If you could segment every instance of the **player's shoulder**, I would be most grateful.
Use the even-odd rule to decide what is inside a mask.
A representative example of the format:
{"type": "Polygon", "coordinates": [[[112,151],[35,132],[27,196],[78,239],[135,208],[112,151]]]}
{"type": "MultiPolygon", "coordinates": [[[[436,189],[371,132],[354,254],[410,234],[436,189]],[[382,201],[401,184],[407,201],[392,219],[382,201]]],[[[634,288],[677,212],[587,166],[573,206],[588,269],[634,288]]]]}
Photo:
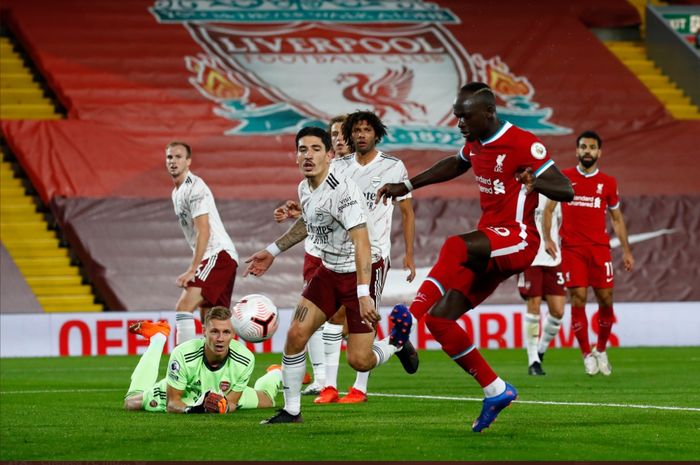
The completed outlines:
{"type": "Polygon", "coordinates": [[[350,177],[344,175],[337,171],[331,170],[328,174],[324,182],[327,187],[331,189],[331,191],[337,191],[344,185],[351,181],[350,177]]]}
{"type": "Polygon", "coordinates": [[[254,362],[254,356],[252,352],[243,344],[237,340],[233,339],[235,340],[231,340],[229,347],[228,359],[240,365],[247,366],[254,362]]]}
{"type": "Polygon", "coordinates": [[[599,174],[604,181],[607,182],[611,183],[615,183],[617,182],[615,177],[612,175],[610,175],[599,170],[599,174]]]}
{"type": "Polygon", "coordinates": [[[562,170],[562,174],[570,178],[570,177],[578,174],[578,171],[576,167],[574,166],[575,167],[566,168],[562,170]]]}
{"type": "Polygon", "coordinates": [[[511,123],[507,123],[508,127],[503,136],[504,143],[528,153],[537,160],[543,160],[547,155],[547,150],[545,144],[533,133],[527,130],[521,128],[511,123]]]}
{"type": "Polygon", "coordinates": [[[196,360],[204,356],[204,340],[201,338],[197,338],[190,340],[183,343],[174,348],[171,355],[181,357],[188,363],[196,360]]]}
{"type": "Polygon", "coordinates": [[[350,153],[352,154],[347,154],[342,156],[336,157],[332,160],[333,165],[334,164],[350,164],[353,162],[355,155],[354,153],[350,153]]]}
{"type": "Polygon", "coordinates": [[[381,161],[387,163],[394,164],[403,163],[402,160],[395,156],[382,151],[381,150],[378,154],[381,161]]]}

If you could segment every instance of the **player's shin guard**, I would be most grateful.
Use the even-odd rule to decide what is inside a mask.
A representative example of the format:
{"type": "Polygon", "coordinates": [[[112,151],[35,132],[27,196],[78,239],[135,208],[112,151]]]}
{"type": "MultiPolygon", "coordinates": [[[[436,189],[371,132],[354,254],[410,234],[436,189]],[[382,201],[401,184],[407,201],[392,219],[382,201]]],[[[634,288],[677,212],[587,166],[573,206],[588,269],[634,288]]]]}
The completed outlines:
{"type": "Polygon", "coordinates": [[[282,374],[284,390],[284,397],[285,403],[284,408],[289,414],[296,415],[300,413],[301,391],[302,382],[306,371],[306,352],[296,354],[283,354],[282,361],[282,374]]]}
{"type": "Polygon", "coordinates": [[[141,357],[131,376],[131,382],[126,396],[127,398],[136,393],[145,391],[153,387],[157,380],[160,362],[163,349],[167,341],[166,336],[160,332],[151,337],[149,345],[141,357]]]}
{"type": "Polygon", "coordinates": [[[187,312],[176,312],[176,345],[179,345],[190,340],[195,338],[196,336],[194,317],[193,313],[187,312]]]}
{"type": "MultiPolygon", "coordinates": [[[[428,274],[427,278],[421,285],[416,296],[410,306],[409,310],[416,320],[422,318],[445,293],[451,280],[449,279],[459,274],[461,282],[466,279],[473,279],[473,273],[463,265],[468,261],[467,246],[463,239],[457,236],[452,236],[447,238],[441,249],[438,260],[428,274]]],[[[460,286],[465,283],[459,282],[460,286]]]]}
{"type": "Polygon", "coordinates": [[[314,377],[314,381],[321,386],[325,386],[326,371],[325,364],[325,346],[323,338],[325,323],[313,333],[307,344],[308,355],[312,366],[314,377]]]}
{"type": "Polygon", "coordinates": [[[572,314],[571,327],[577,340],[582,353],[584,356],[590,353],[591,351],[588,335],[588,321],[586,316],[585,307],[572,307],[572,314]]]}
{"type": "Polygon", "coordinates": [[[326,373],[324,386],[337,387],[337,377],[342,341],[342,335],[343,325],[337,325],[326,322],[324,325],[323,339],[325,356],[325,365],[326,373]]]}
{"type": "Polygon", "coordinates": [[[375,368],[387,362],[392,355],[396,352],[397,348],[391,344],[390,345],[387,337],[382,340],[375,340],[373,344],[372,349],[376,357],[376,361],[375,368]]]}
{"type": "Polygon", "coordinates": [[[549,346],[551,342],[556,336],[560,329],[562,324],[562,320],[551,315],[548,315],[542,327],[541,335],[537,349],[538,353],[544,354],[549,346]]]}
{"type": "Polygon", "coordinates": [[[482,388],[486,387],[497,381],[498,377],[485,360],[476,348],[469,334],[455,321],[433,316],[429,313],[426,317],[426,325],[434,337],[441,345],[444,352],[449,356],[468,373],[475,378],[482,388]]]}
{"type": "Polygon", "coordinates": [[[540,316],[531,314],[525,314],[524,323],[525,338],[528,360],[528,366],[529,366],[536,362],[541,362],[537,353],[537,346],[539,334],[539,328],[540,316]]]}
{"type": "Polygon", "coordinates": [[[615,318],[614,316],[613,307],[604,307],[600,306],[598,313],[598,324],[599,328],[598,335],[598,339],[596,345],[596,350],[600,353],[605,352],[607,344],[615,318]]]}

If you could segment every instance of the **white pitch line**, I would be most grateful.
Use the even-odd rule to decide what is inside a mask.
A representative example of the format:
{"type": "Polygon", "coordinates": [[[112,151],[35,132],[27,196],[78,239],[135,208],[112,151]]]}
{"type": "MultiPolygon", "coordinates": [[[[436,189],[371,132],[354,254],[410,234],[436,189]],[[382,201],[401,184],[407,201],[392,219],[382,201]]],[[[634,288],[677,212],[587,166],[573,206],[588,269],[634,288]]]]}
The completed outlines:
{"type": "MultiPolygon", "coordinates": [[[[551,405],[572,406],[616,407],[621,408],[647,409],[700,412],[700,408],[690,407],[662,406],[631,404],[580,402],[539,401],[517,399],[515,403],[526,404],[551,405]]],[[[443,396],[411,395],[374,393],[367,393],[368,396],[418,399],[460,401],[481,402],[484,398],[455,397],[443,396]]]]}
{"type": "MultiPolygon", "coordinates": [[[[517,399],[515,403],[526,404],[568,406],[586,406],[599,407],[628,408],[649,410],[651,409],[660,410],[700,412],[700,408],[690,407],[662,406],[634,404],[606,403],[579,402],[541,401],[517,399]]],[[[482,398],[439,396],[417,395],[392,394],[382,393],[368,393],[368,396],[380,397],[435,400],[480,402],[484,399],[482,398]]],[[[52,390],[33,390],[11,391],[0,391],[2,395],[8,394],[12,395],[23,394],[41,394],[70,393],[107,392],[124,391],[123,389],[111,388],[109,389],[74,389],[52,390]]],[[[340,394],[346,394],[344,391],[340,394]]]]}

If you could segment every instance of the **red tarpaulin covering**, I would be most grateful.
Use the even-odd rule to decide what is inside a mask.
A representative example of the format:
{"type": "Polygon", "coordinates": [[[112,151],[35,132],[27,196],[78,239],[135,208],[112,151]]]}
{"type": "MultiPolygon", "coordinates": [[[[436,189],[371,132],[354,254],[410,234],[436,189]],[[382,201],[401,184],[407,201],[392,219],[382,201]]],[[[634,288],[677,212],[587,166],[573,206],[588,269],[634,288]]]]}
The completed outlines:
{"type": "MultiPolygon", "coordinates": [[[[164,147],[170,140],[185,140],[194,147],[193,170],[207,181],[219,201],[237,217],[226,217],[233,239],[248,253],[255,247],[244,239],[251,234],[268,240],[282,230],[271,223],[271,207],[295,195],[300,176],[293,157],[293,135],[303,124],[322,123],[335,114],[367,107],[380,113],[391,131],[381,148],[403,159],[411,175],[458,149],[460,142],[450,108],[458,87],[470,80],[487,81],[497,93],[500,116],[539,135],[560,167],[573,166],[575,134],[593,128],[604,137],[603,171],[617,177],[624,201],[643,211],[625,212],[632,218],[662,217],[696,226],[699,213],[686,205],[700,194],[697,163],[700,123],[674,121],[651,93],[585,28],[638,25],[639,15],[626,1],[529,2],[509,1],[492,4],[467,1],[401,2],[403,10],[391,10],[392,2],[340,12],[342,2],[320,2],[314,10],[293,10],[303,4],[290,2],[289,11],[250,6],[235,11],[234,3],[197,0],[188,3],[138,0],[96,2],[86,1],[6,1],[11,26],[69,112],[66,121],[2,121],[4,136],[44,201],[54,208],[111,308],[131,309],[169,306],[172,290],[164,284],[181,272],[167,263],[188,258],[183,239],[176,249],[159,249],[159,228],[174,228],[172,240],[180,242],[169,200],[172,185],[164,168],[164,147]],[[163,264],[141,279],[145,289],[158,289],[158,300],[137,300],[134,284],[109,278],[132,271],[125,248],[137,246],[100,233],[88,212],[112,211],[112,231],[130,230],[131,213],[115,213],[115,206],[149,205],[142,213],[149,216],[162,209],[161,226],[149,228],[150,260],[163,264]],[[380,83],[396,97],[383,101],[360,83],[380,83]],[[650,196],[665,196],[652,203],[659,212],[648,210],[650,196]],[[236,227],[242,221],[254,221],[256,229],[236,227]]],[[[472,227],[479,216],[473,205],[478,193],[470,173],[455,182],[419,190],[417,261],[428,267],[445,235],[472,227]],[[469,205],[469,219],[458,208],[453,215],[431,218],[432,206],[448,199],[461,199],[457,206],[469,205]]],[[[286,305],[298,291],[295,265],[290,262],[275,285],[286,305]]],[[[618,282],[634,291],[624,296],[631,299],[650,288],[640,271],[618,282]]],[[[692,291],[677,292],[675,299],[691,299],[692,291]]],[[[692,240],[691,236],[671,235],[676,240],[692,240]]]]}

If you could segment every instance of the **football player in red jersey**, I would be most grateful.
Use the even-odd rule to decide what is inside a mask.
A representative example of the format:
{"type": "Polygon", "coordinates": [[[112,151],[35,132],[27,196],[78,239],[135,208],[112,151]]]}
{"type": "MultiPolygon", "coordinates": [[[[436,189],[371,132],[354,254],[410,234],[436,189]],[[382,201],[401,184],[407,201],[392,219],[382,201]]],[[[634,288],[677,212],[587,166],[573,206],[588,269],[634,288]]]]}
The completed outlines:
{"type": "MultiPolygon", "coordinates": [[[[560,230],[562,247],[562,264],[566,286],[569,290],[572,312],[572,328],[584,357],[585,372],[592,376],[599,372],[606,376],[611,375],[611,368],[606,352],[606,346],[614,320],[613,307],[613,269],[609,237],[606,231],[606,209],[610,212],[613,228],[620,241],[623,251],[623,263],[626,270],[631,271],[634,265],[634,259],[629,245],[626,225],[620,207],[619,195],[615,178],[602,173],[597,167],[602,151],[602,141],[598,134],[592,131],[585,131],[579,135],[576,142],[577,166],[563,171],[571,180],[575,193],[573,201],[562,204],[562,225],[560,230]],[[588,338],[588,323],[585,311],[588,285],[593,287],[599,306],[598,319],[599,327],[598,338],[595,349],[591,350],[588,338]]],[[[556,206],[556,202],[549,200],[545,209],[543,223],[546,250],[553,256],[558,249],[547,233],[547,225],[551,223],[552,212],[556,206]]]]}
{"type": "Polygon", "coordinates": [[[412,190],[436,183],[449,181],[473,168],[480,193],[480,201],[483,214],[475,231],[450,237],[444,242],[437,261],[420,287],[410,309],[400,306],[395,307],[391,316],[397,328],[408,311],[417,319],[425,315],[427,327],[446,353],[482,386],[485,396],[481,413],[472,426],[473,431],[480,432],[491,424],[501,410],[509,405],[518,396],[515,388],[498,377],[475,347],[471,336],[456,322],[464,313],[478,305],[491,294],[502,281],[528,267],[536,255],[540,241],[534,218],[534,212],[538,202],[538,192],[558,201],[570,201],[573,197],[573,190],[569,181],[555,166],[543,144],[534,135],[498,118],[494,93],[485,83],[473,82],[461,88],[454,102],[453,111],[466,142],[458,154],[441,160],[432,167],[403,183],[383,185],[378,192],[377,199],[384,201],[405,195],[412,190]]]}

